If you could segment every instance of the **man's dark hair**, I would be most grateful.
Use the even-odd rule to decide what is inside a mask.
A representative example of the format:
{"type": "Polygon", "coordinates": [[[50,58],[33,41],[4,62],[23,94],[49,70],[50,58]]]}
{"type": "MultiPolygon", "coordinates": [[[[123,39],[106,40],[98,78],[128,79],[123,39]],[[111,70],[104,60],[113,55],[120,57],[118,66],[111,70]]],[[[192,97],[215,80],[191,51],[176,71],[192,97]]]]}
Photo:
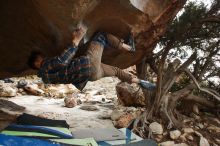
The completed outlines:
{"type": "Polygon", "coordinates": [[[29,67],[33,69],[37,69],[34,63],[35,63],[36,59],[40,56],[40,57],[44,57],[44,54],[42,52],[38,51],[32,51],[28,59],[27,63],[29,67]]]}

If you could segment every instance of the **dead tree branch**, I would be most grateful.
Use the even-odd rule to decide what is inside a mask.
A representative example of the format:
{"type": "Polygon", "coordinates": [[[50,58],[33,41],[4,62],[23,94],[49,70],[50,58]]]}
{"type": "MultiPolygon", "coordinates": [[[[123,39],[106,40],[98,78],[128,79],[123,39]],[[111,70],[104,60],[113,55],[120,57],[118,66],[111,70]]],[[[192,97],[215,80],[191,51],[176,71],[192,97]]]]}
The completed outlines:
{"type": "Polygon", "coordinates": [[[199,90],[200,90],[206,93],[211,95],[216,99],[219,101],[220,101],[220,95],[215,93],[218,93],[216,92],[214,93],[212,92],[208,89],[200,87],[199,83],[198,82],[194,76],[192,75],[190,71],[186,69],[185,71],[193,81],[199,90]]]}
{"type": "Polygon", "coordinates": [[[191,94],[185,98],[184,99],[184,100],[188,100],[195,101],[195,102],[200,104],[203,105],[213,108],[215,107],[215,104],[212,102],[208,100],[204,97],[197,96],[192,94],[191,94]]]}

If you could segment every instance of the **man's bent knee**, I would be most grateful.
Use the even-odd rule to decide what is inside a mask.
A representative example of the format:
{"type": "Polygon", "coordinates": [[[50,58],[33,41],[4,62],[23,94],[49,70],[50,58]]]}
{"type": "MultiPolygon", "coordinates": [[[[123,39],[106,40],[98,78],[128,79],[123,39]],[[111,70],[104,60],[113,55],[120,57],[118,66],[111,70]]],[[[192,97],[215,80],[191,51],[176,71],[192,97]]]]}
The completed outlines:
{"type": "Polygon", "coordinates": [[[96,64],[100,64],[101,63],[101,59],[103,51],[103,46],[100,44],[96,42],[91,42],[88,49],[87,53],[87,57],[88,55],[91,61],[91,64],[96,65],[96,64]]]}

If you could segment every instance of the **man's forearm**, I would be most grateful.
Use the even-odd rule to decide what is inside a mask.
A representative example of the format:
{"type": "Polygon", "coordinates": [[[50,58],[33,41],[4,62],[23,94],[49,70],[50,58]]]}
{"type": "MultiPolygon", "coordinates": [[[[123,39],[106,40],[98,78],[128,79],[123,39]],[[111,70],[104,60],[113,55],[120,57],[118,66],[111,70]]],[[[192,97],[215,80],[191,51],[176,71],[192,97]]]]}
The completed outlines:
{"type": "Polygon", "coordinates": [[[59,56],[58,57],[59,62],[63,64],[65,64],[69,63],[76,53],[76,52],[78,49],[78,45],[81,40],[86,32],[86,28],[79,28],[75,30],[72,35],[73,35],[72,46],[68,47],[68,49],[63,53],[59,56]]]}
{"type": "Polygon", "coordinates": [[[65,64],[69,62],[74,56],[75,55],[77,50],[78,50],[78,47],[76,47],[70,46],[72,47],[68,47],[68,49],[59,56],[58,59],[61,63],[65,63],[65,64]]]}

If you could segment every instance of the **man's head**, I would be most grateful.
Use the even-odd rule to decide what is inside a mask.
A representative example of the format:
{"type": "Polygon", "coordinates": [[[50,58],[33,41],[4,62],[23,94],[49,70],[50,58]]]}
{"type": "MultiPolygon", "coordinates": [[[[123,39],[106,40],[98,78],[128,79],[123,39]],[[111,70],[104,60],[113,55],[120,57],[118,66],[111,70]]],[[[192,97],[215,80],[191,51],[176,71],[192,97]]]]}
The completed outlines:
{"type": "Polygon", "coordinates": [[[37,70],[40,69],[41,66],[43,62],[44,56],[42,52],[38,51],[32,51],[28,60],[27,64],[28,64],[30,68],[37,70]]]}

